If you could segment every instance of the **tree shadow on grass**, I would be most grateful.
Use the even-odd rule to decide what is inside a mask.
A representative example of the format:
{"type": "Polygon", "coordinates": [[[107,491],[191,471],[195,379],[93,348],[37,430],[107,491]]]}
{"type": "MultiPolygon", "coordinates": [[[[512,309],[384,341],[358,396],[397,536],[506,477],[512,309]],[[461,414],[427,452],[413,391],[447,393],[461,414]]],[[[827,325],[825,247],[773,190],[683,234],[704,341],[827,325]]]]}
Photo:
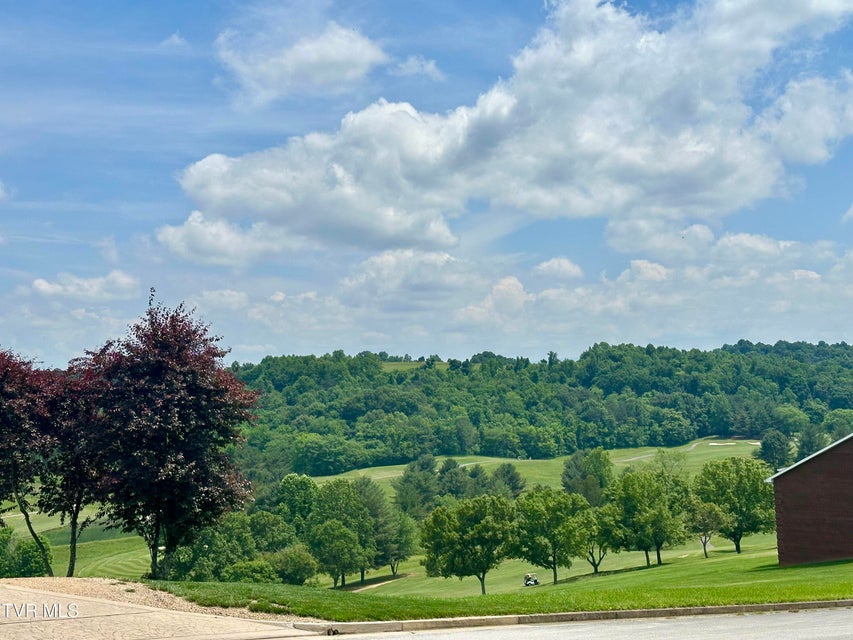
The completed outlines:
{"type": "Polygon", "coordinates": [[[366,578],[363,583],[359,580],[352,582],[348,582],[344,588],[338,587],[337,591],[342,591],[357,592],[363,589],[367,589],[408,577],[411,574],[397,574],[396,576],[388,575],[383,575],[366,578]]]}
{"type": "Polygon", "coordinates": [[[777,562],[773,562],[755,567],[748,571],[755,572],[781,571],[811,568],[853,566],[853,559],[844,559],[842,560],[835,560],[820,562],[795,565],[784,567],[780,566],[777,562]]]}
{"type": "MultiPolygon", "coordinates": [[[[628,573],[655,569],[658,565],[653,563],[650,567],[645,565],[598,572],[599,573],[588,573],[569,577],[558,580],[556,584],[568,584],[587,580],[605,576],[622,575],[628,573]]],[[[542,583],[549,586],[555,583],[547,581],[542,583]]],[[[660,566],[666,566],[666,563],[660,566]]]]}

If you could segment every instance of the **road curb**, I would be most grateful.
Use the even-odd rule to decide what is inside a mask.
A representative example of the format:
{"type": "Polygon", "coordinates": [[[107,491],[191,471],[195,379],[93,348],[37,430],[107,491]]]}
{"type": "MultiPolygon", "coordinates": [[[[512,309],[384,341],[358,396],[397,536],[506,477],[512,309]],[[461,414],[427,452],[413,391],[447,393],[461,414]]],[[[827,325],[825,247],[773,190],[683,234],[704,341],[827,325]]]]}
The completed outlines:
{"type": "Polygon", "coordinates": [[[583,621],[726,614],[741,614],[780,611],[793,611],[813,609],[853,607],[853,598],[843,600],[792,602],[734,605],[704,606],[650,609],[595,611],[489,616],[480,616],[394,621],[364,622],[319,622],[315,623],[299,622],[292,623],[294,628],[324,635],[412,631],[454,628],[538,624],[583,621]]]}

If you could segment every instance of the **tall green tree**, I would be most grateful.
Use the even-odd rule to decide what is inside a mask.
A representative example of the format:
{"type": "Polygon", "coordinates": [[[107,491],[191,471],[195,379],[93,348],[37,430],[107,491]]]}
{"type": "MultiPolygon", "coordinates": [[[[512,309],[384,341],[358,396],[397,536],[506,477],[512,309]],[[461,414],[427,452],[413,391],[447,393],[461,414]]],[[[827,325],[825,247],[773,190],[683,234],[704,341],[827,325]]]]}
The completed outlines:
{"type": "Polygon", "coordinates": [[[709,461],[702,468],[694,481],[694,492],[701,500],[718,505],[727,519],[719,530],[720,534],[734,543],[736,552],[741,553],[741,541],[744,536],[756,533],[771,531],[775,528],[775,511],[772,485],[765,481],[772,473],[763,461],[750,458],[732,457],[724,459],[709,461]]]}
{"type": "Polygon", "coordinates": [[[776,407],[773,412],[773,416],[776,429],[789,437],[805,428],[809,423],[809,417],[804,411],[797,407],[789,404],[776,407]]]}
{"type": "Polygon", "coordinates": [[[508,497],[517,498],[525,490],[526,482],[519,472],[515,465],[509,462],[504,462],[497,466],[492,474],[492,481],[495,491],[504,491],[508,493],[508,497]]]}
{"type": "Polygon", "coordinates": [[[539,567],[551,570],[554,585],[558,578],[558,567],[570,568],[573,557],[584,555],[585,538],[581,523],[576,516],[590,507],[584,496],[576,493],[569,494],[546,487],[537,487],[516,499],[516,527],[514,555],[539,567]]]}
{"type": "Polygon", "coordinates": [[[366,476],[360,476],[353,481],[353,486],[370,517],[372,524],[372,543],[375,550],[372,561],[361,568],[361,581],[364,582],[366,568],[377,568],[391,563],[395,548],[394,547],[395,530],[397,522],[391,507],[381,487],[377,482],[366,476]]]}
{"type": "Polygon", "coordinates": [[[822,425],[823,429],[828,433],[833,440],[837,440],[853,432],[853,409],[835,409],[826,413],[823,418],[822,425]]]}
{"type": "Polygon", "coordinates": [[[773,469],[780,469],[790,464],[792,455],[790,438],[782,432],[775,429],[769,429],[764,434],[761,440],[760,449],[755,452],[756,456],[765,462],[773,469]]]}
{"type": "Polygon", "coordinates": [[[698,537],[703,549],[704,558],[709,558],[707,548],[713,534],[718,532],[727,525],[728,520],[726,515],[720,507],[713,503],[703,501],[694,495],[689,504],[687,511],[687,529],[698,537]]]}
{"type": "Polygon", "coordinates": [[[438,469],[437,484],[438,491],[440,495],[448,495],[458,499],[469,497],[470,493],[470,477],[463,467],[460,466],[456,459],[452,458],[446,458],[438,469]]]}
{"type": "Polygon", "coordinates": [[[677,544],[683,541],[686,536],[682,514],[669,492],[673,487],[668,477],[649,468],[626,473],[616,482],[611,493],[611,501],[618,513],[620,546],[627,550],[633,549],[645,552],[646,566],[650,566],[650,552],[655,549],[657,564],[662,564],[661,549],[668,544],[677,544]]]}
{"type": "Polygon", "coordinates": [[[603,447],[597,447],[593,449],[577,451],[565,460],[561,480],[564,490],[568,493],[578,493],[584,496],[591,506],[597,506],[603,503],[605,490],[614,480],[613,466],[608,454],[603,447]]]}
{"type": "Polygon", "coordinates": [[[819,451],[827,446],[830,442],[829,437],[820,425],[808,423],[799,433],[797,439],[797,448],[796,461],[801,460],[819,451]]]}
{"type": "Polygon", "coordinates": [[[393,532],[387,555],[388,563],[393,576],[396,576],[400,562],[406,560],[416,552],[418,543],[418,532],[417,525],[413,518],[402,512],[398,507],[393,510],[394,523],[393,532]]]}
{"type": "Polygon", "coordinates": [[[430,512],[435,504],[439,489],[435,458],[431,455],[425,455],[407,465],[402,475],[391,482],[396,492],[395,501],[401,510],[417,520],[423,520],[430,512]]]}
{"type": "Polygon", "coordinates": [[[358,534],[339,520],[334,518],[319,523],[309,531],[309,542],[311,551],[323,571],[332,577],[335,589],[341,579],[341,586],[345,586],[345,576],[349,573],[359,570],[365,561],[364,550],[359,541],[358,534]]]}
{"type": "Polygon", "coordinates": [[[258,551],[252,531],[249,517],[243,513],[233,512],[224,515],[216,523],[201,530],[191,544],[183,545],[176,550],[168,567],[169,571],[167,578],[172,579],[198,581],[218,581],[223,580],[226,570],[238,563],[255,560],[258,551]]]}
{"type": "Polygon", "coordinates": [[[104,387],[99,408],[104,420],[99,442],[105,477],[99,497],[109,520],[124,531],[139,533],[147,543],[151,560],[150,575],[155,578],[163,577],[178,546],[190,543],[202,528],[215,522],[224,512],[241,507],[249,488],[228,458],[228,448],[240,440],[240,425],[251,418],[256,398],[220,361],[228,352],[217,345],[219,338],[210,334],[207,326],[196,319],[180,305],[173,310],[154,303],[153,291],[146,314],[130,328],[126,338],[108,343],[88,356],[88,364],[101,377],[104,387]],[[161,568],[159,548],[164,548],[161,568]]]}
{"type": "Polygon", "coordinates": [[[298,536],[303,535],[309,517],[313,508],[317,490],[317,484],[308,476],[303,474],[289,473],[280,482],[276,494],[277,505],[275,510],[292,524],[298,536]]]}
{"type": "Polygon", "coordinates": [[[255,545],[259,553],[266,553],[278,551],[290,545],[296,541],[295,527],[285,520],[283,516],[266,511],[260,510],[252,513],[248,516],[248,522],[255,545]]]}
{"type": "Polygon", "coordinates": [[[423,562],[429,576],[456,577],[476,576],[480,583],[482,595],[486,593],[485,581],[487,573],[511,555],[513,544],[514,510],[512,502],[503,497],[488,495],[483,495],[463,500],[451,506],[438,506],[423,522],[421,528],[421,541],[425,554],[423,562]]]}
{"type": "Polygon", "coordinates": [[[584,558],[591,566],[595,575],[599,573],[601,563],[611,550],[618,551],[620,543],[618,521],[618,510],[614,504],[606,504],[585,510],[576,516],[577,530],[583,541],[584,558]]]}
{"type": "Polygon", "coordinates": [[[342,478],[338,478],[318,486],[314,506],[308,520],[309,537],[311,550],[322,564],[330,566],[328,553],[330,549],[322,539],[321,531],[324,524],[330,521],[337,521],[356,536],[353,554],[348,554],[338,562],[349,569],[340,575],[342,587],[346,585],[346,575],[351,569],[349,565],[351,557],[357,557],[359,564],[353,568],[359,570],[373,566],[377,551],[373,518],[352,481],[342,478]]]}

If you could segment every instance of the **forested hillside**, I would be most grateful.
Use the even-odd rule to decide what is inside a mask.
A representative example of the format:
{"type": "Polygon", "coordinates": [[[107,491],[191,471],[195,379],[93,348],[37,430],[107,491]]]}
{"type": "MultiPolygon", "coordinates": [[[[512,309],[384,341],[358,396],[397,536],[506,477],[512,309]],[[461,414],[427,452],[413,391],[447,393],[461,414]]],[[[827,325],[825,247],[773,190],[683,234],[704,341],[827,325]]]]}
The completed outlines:
{"type": "Polygon", "coordinates": [[[251,387],[263,391],[256,423],[246,429],[247,444],[235,453],[242,469],[259,486],[279,481],[289,471],[325,476],[360,467],[408,462],[427,452],[436,455],[479,454],[502,457],[549,458],[596,447],[677,446],[697,437],[713,435],[760,438],[771,429],[790,437],[802,433],[834,438],[853,431],[853,346],[780,342],[770,346],[743,341],[711,351],[683,350],[666,347],[596,344],[575,360],[562,360],[553,352],[540,363],[483,352],[468,359],[443,362],[435,355],[417,362],[366,352],[351,357],[339,351],[323,356],[269,356],[257,364],[232,364],[233,371],[251,387]]]}

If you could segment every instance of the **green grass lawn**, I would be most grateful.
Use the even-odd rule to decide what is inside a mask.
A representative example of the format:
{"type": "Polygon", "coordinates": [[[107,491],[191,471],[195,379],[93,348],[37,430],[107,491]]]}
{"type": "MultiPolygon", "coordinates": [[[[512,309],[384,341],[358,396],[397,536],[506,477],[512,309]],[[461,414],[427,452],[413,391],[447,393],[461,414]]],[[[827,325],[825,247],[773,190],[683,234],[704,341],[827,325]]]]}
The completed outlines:
{"type": "MultiPolygon", "coordinates": [[[[140,536],[125,533],[96,524],[85,528],[78,543],[75,575],[83,577],[105,577],[131,579],[138,579],[149,570],[150,560],[145,542],[140,536]]],[[[69,526],[62,524],[59,517],[34,513],[29,515],[34,529],[48,540],[53,556],[52,568],[56,576],[66,575],[69,556],[69,526]]],[[[30,538],[23,516],[19,512],[11,511],[3,514],[3,520],[20,538],[30,538]]],[[[81,516],[81,519],[94,514],[94,509],[86,509],[81,516]]]]}
{"type": "MultiPolygon", "coordinates": [[[[480,594],[479,582],[475,577],[442,579],[426,576],[425,569],[420,563],[420,556],[402,563],[398,571],[398,578],[392,579],[389,568],[382,568],[367,574],[368,591],[375,594],[404,595],[431,597],[464,597],[480,594]]],[[[486,575],[487,592],[491,594],[510,593],[525,589],[521,586],[524,573],[536,573],[542,584],[551,584],[553,580],[551,572],[520,560],[507,560],[486,575]]],[[[606,575],[645,568],[645,555],[641,552],[608,553],[599,570],[606,575]]],[[[665,564],[681,563],[692,559],[704,561],[699,541],[692,540],[675,548],[662,550],[662,558],[665,564]]],[[[764,554],[776,561],[776,542],[775,533],[745,537],[743,541],[744,551],[755,555],[764,554]]],[[[569,570],[561,567],[558,571],[558,583],[579,579],[592,574],[591,566],[581,558],[575,558],[569,570]]],[[[726,539],[714,537],[709,548],[709,560],[734,554],[734,545],[726,539]]],[[[347,576],[347,589],[360,590],[359,575],[347,576]]],[[[317,582],[320,587],[332,587],[332,579],[326,576],[320,576],[317,582]]],[[[652,552],[652,562],[656,561],[652,552]]]]}
{"type": "MultiPolygon", "coordinates": [[[[500,464],[506,462],[513,463],[527,483],[528,487],[540,484],[559,489],[561,485],[561,478],[565,457],[545,460],[524,460],[499,458],[482,456],[453,456],[461,465],[480,464],[490,471],[500,464]]],[[[759,447],[755,440],[723,440],[715,438],[703,438],[684,445],[666,450],[685,452],[685,468],[691,475],[696,474],[707,461],[728,457],[750,455],[759,447]]],[[[395,493],[391,485],[393,479],[402,475],[406,465],[402,464],[353,470],[339,475],[314,477],[320,483],[339,477],[352,479],[359,476],[367,476],[378,482],[389,497],[395,493]]],[[[658,449],[654,447],[609,450],[608,452],[617,473],[628,466],[640,464],[651,459],[658,449]]],[[[447,456],[437,456],[438,467],[447,456]]]]}
{"type": "MultiPolygon", "coordinates": [[[[775,535],[745,538],[743,555],[736,555],[729,541],[715,538],[710,559],[703,559],[698,541],[664,552],[665,566],[646,569],[643,553],[610,554],[602,564],[602,575],[592,576],[589,564],[578,558],[570,569],[560,569],[558,584],[552,586],[550,573],[518,560],[508,560],[486,576],[487,596],[479,596],[479,582],[473,576],[462,580],[427,577],[417,558],[401,565],[398,578],[391,581],[388,569],[368,573],[369,589],[362,589],[357,576],[348,577],[348,590],[330,590],[331,579],[320,576],[315,587],[190,583],[162,583],[163,588],[207,604],[242,606],[255,602],[254,607],[290,611],[296,614],[334,620],[364,620],[484,614],[651,607],[853,597],[853,562],[782,569],[776,564],[775,535]],[[521,587],[522,576],[529,571],[538,572],[542,585],[532,588],[521,587]]],[[[147,572],[150,560],[143,539],[93,525],[78,546],[77,575],[138,579],[147,572]]],[[[686,469],[693,474],[707,461],[735,455],[749,455],[757,447],[752,441],[703,439],[678,448],[685,452],[686,469]]],[[[56,518],[33,514],[34,527],[52,541],[55,575],[64,575],[68,561],[67,530],[56,518]]],[[[511,460],[530,486],[541,484],[559,488],[564,458],[549,460],[511,460]]],[[[655,447],[609,451],[617,471],[650,459],[656,452],[655,447]]],[[[402,474],[405,464],[347,472],[344,477],[366,475],[376,480],[392,496],[391,480],[402,474]]],[[[483,464],[488,470],[507,460],[480,456],[458,456],[459,464],[483,464]]],[[[28,535],[21,514],[7,513],[3,518],[21,535],[28,535]]]]}
{"type": "MultiPolygon", "coordinates": [[[[77,555],[75,575],[79,577],[105,577],[138,580],[150,570],[150,559],[146,544],[141,537],[133,535],[109,539],[79,543],[77,549],[77,555]]],[[[69,555],[69,545],[53,547],[54,561],[52,565],[55,576],[65,576],[69,555]]]]}
{"type": "Polygon", "coordinates": [[[293,587],[282,585],[254,585],[207,583],[157,583],[158,587],[206,605],[245,606],[337,621],[405,619],[467,615],[488,615],[758,603],[851,598],[853,594],[853,561],[785,568],[778,567],[773,536],[755,536],[745,540],[743,553],[739,555],[722,544],[708,560],[701,557],[701,552],[688,546],[667,552],[664,565],[645,568],[641,554],[622,554],[608,566],[606,560],[602,574],[593,577],[588,568],[567,574],[555,585],[540,571],[541,586],[521,587],[521,578],[528,565],[510,561],[486,576],[488,595],[480,596],[476,578],[461,580],[408,576],[378,587],[356,592],[318,587],[293,587]]]}

